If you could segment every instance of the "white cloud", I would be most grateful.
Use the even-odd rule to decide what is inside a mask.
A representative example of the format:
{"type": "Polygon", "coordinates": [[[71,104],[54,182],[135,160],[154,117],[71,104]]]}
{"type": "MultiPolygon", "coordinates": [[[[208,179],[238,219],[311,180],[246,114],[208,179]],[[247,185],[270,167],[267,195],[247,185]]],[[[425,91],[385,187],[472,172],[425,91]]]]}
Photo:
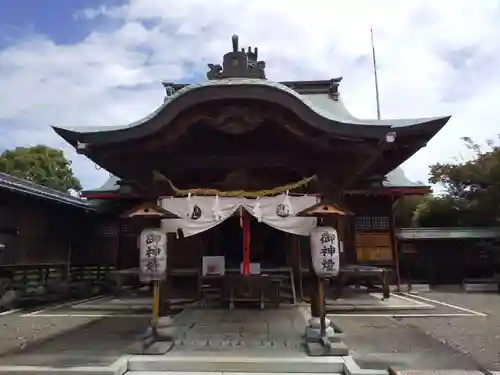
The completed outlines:
{"type": "Polygon", "coordinates": [[[90,125],[112,125],[133,122],[150,113],[163,101],[164,91],[159,81],[166,79],[174,81],[205,71],[206,62],[217,63],[230,46],[230,35],[238,32],[241,43],[259,46],[259,56],[267,62],[268,78],[275,80],[320,79],[342,76],[341,93],[353,114],[362,118],[375,117],[375,108],[369,27],[374,27],[378,58],[382,115],[387,118],[429,116],[450,114],[454,117],[440,134],[403,166],[410,179],[426,181],[429,163],[448,161],[462,152],[460,137],[468,135],[481,142],[499,132],[500,114],[496,109],[500,94],[500,40],[499,7],[496,1],[399,1],[267,0],[237,1],[228,0],[213,2],[190,0],[175,1],[132,0],[123,6],[82,9],[75,13],[74,22],[91,22],[101,26],[79,43],[71,45],[58,45],[46,37],[36,36],[14,42],[0,52],[0,130],[10,138],[0,139],[1,147],[41,143],[65,148],[73,160],[76,172],[86,187],[98,186],[106,177],[82,156],[78,156],[51,131],[49,124],[67,126],[90,125]]]}

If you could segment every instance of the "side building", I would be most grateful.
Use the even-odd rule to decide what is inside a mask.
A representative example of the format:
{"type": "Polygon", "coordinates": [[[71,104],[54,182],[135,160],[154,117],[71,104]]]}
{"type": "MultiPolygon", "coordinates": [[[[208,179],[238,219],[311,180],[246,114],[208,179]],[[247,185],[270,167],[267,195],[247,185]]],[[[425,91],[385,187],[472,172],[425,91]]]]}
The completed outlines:
{"type": "Polygon", "coordinates": [[[98,224],[107,222],[107,214],[96,204],[32,182],[14,177],[4,173],[0,173],[0,265],[31,265],[57,263],[98,264],[114,264],[115,260],[104,240],[103,226],[98,224]]]}

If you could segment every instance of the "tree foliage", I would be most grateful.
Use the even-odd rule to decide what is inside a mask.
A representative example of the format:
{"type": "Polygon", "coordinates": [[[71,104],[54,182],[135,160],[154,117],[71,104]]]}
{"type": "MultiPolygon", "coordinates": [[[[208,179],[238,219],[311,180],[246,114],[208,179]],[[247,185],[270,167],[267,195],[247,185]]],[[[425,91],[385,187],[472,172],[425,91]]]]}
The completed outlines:
{"type": "Polygon", "coordinates": [[[427,196],[414,195],[402,196],[404,197],[399,198],[397,205],[394,212],[395,218],[395,223],[396,227],[402,228],[406,228],[414,226],[414,214],[417,208],[423,202],[427,199],[427,196]]]}
{"type": "Polygon", "coordinates": [[[413,221],[413,226],[422,227],[446,227],[465,226],[466,222],[464,219],[465,202],[458,200],[446,195],[442,196],[429,196],[419,204],[414,212],[413,221]]]}
{"type": "Polygon", "coordinates": [[[75,177],[71,168],[71,161],[67,160],[64,155],[62,150],[55,149],[42,145],[31,147],[18,147],[14,149],[4,151],[0,156],[0,171],[14,176],[20,178],[28,180],[63,192],[67,192],[71,189],[79,191],[83,188],[78,179],[75,177]]]}
{"type": "Polygon", "coordinates": [[[429,216],[435,215],[431,222],[436,223],[442,221],[441,227],[450,224],[468,226],[481,226],[496,225],[500,216],[500,146],[492,140],[488,141],[486,151],[470,138],[463,138],[467,148],[473,152],[473,159],[446,164],[439,163],[431,166],[431,177],[429,181],[433,183],[441,183],[444,187],[446,192],[443,197],[439,197],[426,201],[416,212],[416,218],[420,225],[430,220],[429,216]],[[454,216],[446,219],[446,215],[454,216]]]}

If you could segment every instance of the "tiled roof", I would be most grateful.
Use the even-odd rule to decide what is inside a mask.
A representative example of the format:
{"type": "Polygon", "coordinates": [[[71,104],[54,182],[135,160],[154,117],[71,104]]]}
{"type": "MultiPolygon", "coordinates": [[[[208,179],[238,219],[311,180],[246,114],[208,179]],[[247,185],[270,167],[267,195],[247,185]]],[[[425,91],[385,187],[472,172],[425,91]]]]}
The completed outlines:
{"type": "Polygon", "coordinates": [[[500,228],[490,227],[480,227],[476,228],[468,227],[451,227],[447,228],[437,227],[430,227],[426,228],[422,227],[423,228],[402,228],[397,231],[397,237],[402,240],[419,240],[442,239],[473,239],[500,238],[500,228]]]}
{"type": "Polygon", "coordinates": [[[383,187],[390,188],[421,188],[427,185],[423,183],[414,182],[408,179],[405,174],[402,168],[398,167],[386,175],[386,179],[383,182],[383,187]]]}
{"type": "Polygon", "coordinates": [[[41,198],[60,203],[90,210],[95,210],[95,208],[91,207],[86,200],[81,199],[51,188],[46,187],[36,183],[15,177],[5,173],[0,173],[0,189],[4,189],[15,192],[41,198]]]}
{"type": "Polygon", "coordinates": [[[352,125],[361,125],[386,126],[394,128],[415,125],[441,119],[441,117],[437,117],[410,119],[366,120],[357,118],[350,114],[344,105],[341,99],[337,100],[333,100],[328,94],[301,94],[289,87],[281,83],[263,79],[251,78],[227,78],[218,80],[209,80],[197,83],[193,83],[178,90],[173,94],[165,99],[164,103],[160,106],[152,113],[140,120],[126,125],[117,126],[63,127],[57,127],[65,130],[77,132],[81,134],[99,132],[110,132],[139,126],[150,121],[171,104],[188,92],[197,90],[208,87],[241,86],[262,86],[269,87],[283,91],[301,101],[310,109],[326,119],[342,123],[348,123],[352,125]]]}

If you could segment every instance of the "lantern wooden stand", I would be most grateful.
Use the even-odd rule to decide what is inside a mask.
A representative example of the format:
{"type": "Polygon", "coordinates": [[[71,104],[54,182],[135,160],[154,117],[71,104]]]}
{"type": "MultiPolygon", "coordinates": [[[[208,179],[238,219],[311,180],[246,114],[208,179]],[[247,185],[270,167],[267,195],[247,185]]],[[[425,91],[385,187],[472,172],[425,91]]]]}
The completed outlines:
{"type": "MultiPolygon", "coordinates": [[[[168,317],[160,318],[160,313],[170,309],[161,302],[161,289],[162,279],[167,275],[163,275],[156,275],[150,278],[153,289],[153,312],[150,326],[146,331],[139,343],[137,350],[140,354],[164,354],[171,348],[173,343],[172,338],[173,334],[171,324],[171,318],[168,317]]],[[[127,211],[121,215],[121,219],[129,219],[137,226],[147,231],[146,227],[151,229],[157,228],[161,228],[161,219],[176,219],[180,217],[150,202],[145,202],[127,211]]],[[[142,270],[138,276],[142,278],[142,270]]],[[[167,251],[167,246],[165,246],[165,251],[167,251]]]]}
{"type": "Polygon", "coordinates": [[[334,204],[323,201],[311,207],[298,213],[297,216],[318,217],[319,226],[311,232],[311,275],[315,281],[316,289],[311,296],[311,312],[312,318],[308,321],[309,325],[306,329],[306,347],[309,355],[314,356],[344,356],[348,355],[349,351],[347,347],[342,341],[344,335],[326,318],[326,306],[325,285],[331,277],[337,276],[340,268],[340,250],[337,229],[330,226],[322,226],[325,218],[330,217],[341,217],[347,215],[347,211],[334,204]],[[323,247],[321,250],[315,249],[315,244],[321,243],[323,247]],[[318,263],[321,260],[322,270],[318,263]],[[319,250],[322,254],[316,254],[319,250]],[[317,255],[321,255],[320,260],[317,255]]]}

